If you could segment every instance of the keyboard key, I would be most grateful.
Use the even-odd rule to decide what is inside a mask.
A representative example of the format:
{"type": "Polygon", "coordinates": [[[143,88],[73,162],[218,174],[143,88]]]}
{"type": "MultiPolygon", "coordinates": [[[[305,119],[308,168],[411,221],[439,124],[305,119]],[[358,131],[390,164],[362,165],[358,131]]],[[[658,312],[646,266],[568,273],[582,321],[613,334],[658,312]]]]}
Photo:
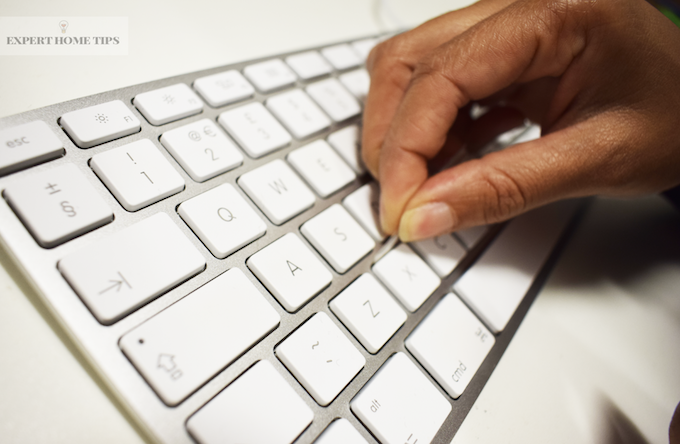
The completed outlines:
{"type": "Polygon", "coordinates": [[[115,100],[109,102],[66,113],[60,117],[59,123],[79,148],[88,148],[141,131],[141,125],[139,120],[121,100],[115,100]]]}
{"type": "Polygon", "coordinates": [[[321,312],[316,314],[281,343],[275,350],[276,355],[303,386],[321,406],[328,406],[365,365],[365,359],[361,354],[330,319],[326,313],[321,312]]]}
{"type": "Polygon", "coordinates": [[[59,167],[43,171],[10,183],[4,191],[4,197],[39,245],[45,248],[52,248],[78,236],[93,230],[112,221],[114,216],[111,210],[77,167],[73,164],[67,164],[59,167]]]}
{"type": "Polygon", "coordinates": [[[387,237],[382,231],[379,221],[379,185],[375,182],[370,182],[355,191],[343,200],[343,205],[349,212],[361,225],[375,241],[380,242],[384,241],[387,237]]]}
{"type": "Polygon", "coordinates": [[[243,175],[238,180],[238,184],[275,225],[280,225],[296,216],[312,206],[315,201],[314,194],[291,169],[283,160],[277,159],[243,175]]]}
{"type": "Polygon", "coordinates": [[[373,266],[373,271],[381,281],[399,300],[409,311],[415,312],[440,285],[440,278],[405,244],[401,244],[388,253],[373,266]]]}
{"type": "Polygon", "coordinates": [[[334,78],[330,78],[310,85],[306,88],[307,92],[335,122],[340,122],[361,114],[361,107],[354,97],[334,78]]]}
{"type": "Polygon", "coordinates": [[[264,285],[276,298],[287,311],[294,312],[328,286],[332,280],[332,275],[301,240],[295,233],[288,233],[252,256],[247,261],[247,265],[264,285]]]}
{"type": "Polygon", "coordinates": [[[369,444],[351,424],[346,418],[339,418],[331,423],[314,443],[315,444],[369,444]]]}
{"type": "Polygon", "coordinates": [[[363,61],[367,61],[366,60],[371,50],[376,46],[379,41],[377,38],[369,38],[353,42],[351,45],[355,52],[360,56],[363,61]]]}
{"type": "Polygon", "coordinates": [[[301,90],[296,89],[275,96],[268,99],[266,103],[267,108],[276,116],[293,135],[296,139],[304,139],[329,127],[331,122],[328,118],[310,98],[301,90]]]}
{"type": "Polygon", "coordinates": [[[476,226],[465,229],[456,231],[454,235],[468,250],[473,248],[484,236],[488,230],[488,226],[476,226]]]}
{"type": "Polygon", "coordinates": [[[368,73],[365,69],[358,70],[346,73],[339,76],[340,81],[355,97],[363,103],[365,102],[370,86],[370,77],[368,73]]]}
{"type": "Polygon", "coordinates": [[[146,119],[153,125],[160,125],[184,118],[201,112],[203,108],[203,104],[199,98],[190,87],[182,83],[143,93],[137,94],[134,99],[133,103],[146,119]]]}
{"type": "Polygon", "coordinates": [[[446,277],[452,272],[460,261],[466,254],[465,248],[449,234],[445,234],[440,236],[410,243],[411,247],[415,249],[433,270],[442,278],[446,277]]]}
{"type": "Polygon", "coordinates": [[[297,78],[294,72],[280,59],[274,59],[247,66],[243,71],[244,75],[251,81],[260,92],[267,93],[289,86],[293,85],[297,78]]]}
{"type": "Polygon", "coordinates": [[[220,107],[252,97],[255,91],[252,85],[236,70],[231,70],[225,72],[199,78],[195,80],[193,86],[206,101],[213,107],[220,107]]]}
{"type": "Polygon", "coordinates": [[[268,361],[260,361],[204,406],[187,421],[187,429],[194,439],[201,444],[290,444],[311,424],[314,415],[311,409],[306,405],[268,361]]]}
{"type": "Polygon", "coordinates": [[[184,180],[150,140],[143,139],[93,156],[90,162],[91,167],[97,175],[126,210],[131,211],[136,211],[183,190],[185,186],[184,180]]]}
{"type": "Polygon", "coordinates": [[[232,141],[218,128],[215,122],[209,119],[205,119],[168,131],[162,134],[160,141],[193,180],[202,182],[239,166],[243,161],[243,156],[232,141]]]}
{"type": "Polygon", "coordinates": [[[446,399],[404,353],[400,352],[392,355],[351,402],[351,410],[373,434],[381,444],[430,444],[452,408],[446,399]]]}
{"type": "Polygon", "coordinates": [[[280,319],[278,314],[239,269],[233,268],[214,279],[122,337],[119,344],[126,355],[167,405],[174,407],[278,326],[280,319]]]}
{"type": "Polygon", "coordinates": [[[361,142],[361,136],[359,126],[354,124],[333,133],[328,136],[327,140],[330,144],[352,168],[358,174],[362,174],[366,172],[361,156],[360,148],[361,142]]]}
{"type": "Polygon", "coordinates": [[[553,249],[569,218],[571,207],[567,204],[547,206],[524,214],[510,221],[477,261],[463,275],[454,285],[454,290],[486,324],[492,332],[497,333],[503,330],[526,294],[548,256],[553,249]]]}
{"type": "Polygon", "coordinates": [[[44,122],[39,120],[28,123],[0,130],[0,177],[62,156],[65,152],[63,144],[44,122]]]}
{"type": "Polygon", "coordinates": [[[325,48],[321,51],[323,56],[328,60],[335,69],[339,70],[343,70],[355,67],[361,64],[362,62],[359,56],[352,49],[348,44],[341,44],[325,48]]]}
{"type": "Polygon", "coordinates": [[[218,121],[251,157],[258,158],[290,144],[292,140],[291,136],[281,125],[265,108],[261,103],[255,102],[225,112],[219,115],[218,121]]]}
{"type": "Polygon", "coordinates": [[[371,238],[340,204],[334,204],[301,226],[300,231],[321,254],[338,273],[344,273],[365,256],[374,249],[375,243],[371,238]]]}
{"type": "Polygon", "coordinates": [[[180,204],[177,210],[179,214],[215,257],[222,259],[265,234],[267,228],[265,223],[231,184],[223,184],[180,204]]]}
{"type": "Polygon", "coordinates": [[[297,74],[302,80],[308,80],[325,75],[330,74],[332,70],[332,68],[324,58],[317,51],[311,51],[303,53],[290,56],[286,58],[286,62],[297,74]]]}
{"type": "Polygon", "coordinates": [[[115,234],[68,255],[58,262],[58,268],[64,277],[78,295],[102,324],[109,325],[205,269],[206,261],[170,218],[166,213],[158,213],[115,234]]]}
{"type": "Polygon", "coordinates": [[[406,321],[407,314],[377,280],[373,275],[366,273],[358,278],[329,303],[330,307],[333,312],[369,352],[374,354],[378,352],[382,347],[406,321]]]}
{"type": "Polygon", "coordinates": [[[409,336],[405,342],[406,347],[423,366],[452,398],[458,398],[463,392],[495,343],[495,338],[486,328],[456,296],[450,293],[442,299],[409,336]]]}
{"type": "Polygon", "coordinates": [[[323,140],[318,140],[309,144],[294,151],[287,156],[288,161],[296,170],[312,187],[321,197],[325,198],[336,192],[350,183],[356,178],[355,174],[332,148],[323,140]]]}

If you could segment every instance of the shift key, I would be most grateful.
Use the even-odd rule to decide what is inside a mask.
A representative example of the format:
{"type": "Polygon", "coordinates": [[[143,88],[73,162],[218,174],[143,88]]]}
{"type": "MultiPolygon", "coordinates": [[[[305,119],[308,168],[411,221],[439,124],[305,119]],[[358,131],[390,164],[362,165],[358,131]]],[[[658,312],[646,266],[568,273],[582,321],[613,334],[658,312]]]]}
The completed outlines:
{"type": "Polygon", "coordinates": [[[205,259],[174,223],[166,213],[158,213],[107,238],[68,255],[58,262],[58,269],[78,295],[102,324],[109,325],[202,271],[206,264],[205,259]]]}
{"type": "Polygon", "coordinates": [[[253,346],[275,328],[280,320],[279,314],[238,268],[233,268],[219,276],[125,335],[120,341],[120,347],[165,403],[170,406],[177,405],[216,374],[253,346]]]}

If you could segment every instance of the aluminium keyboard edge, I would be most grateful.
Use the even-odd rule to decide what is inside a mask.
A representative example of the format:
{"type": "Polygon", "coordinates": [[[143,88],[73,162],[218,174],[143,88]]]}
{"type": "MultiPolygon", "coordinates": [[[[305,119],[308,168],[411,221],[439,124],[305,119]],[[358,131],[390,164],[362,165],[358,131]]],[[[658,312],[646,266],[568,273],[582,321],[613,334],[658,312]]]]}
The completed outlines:
{"type": "MultiPolygon", "coordinates": [[[[433,443],[449,443],[475,401],[515,332],[542,283],[538,279],[503,333],[496,336],[498,341],[459,400],[452,400],[404,347],[404,340],[486,246],[501,227],[496,227],[442,283],[438,290],[414,313],[410,313],[406,322],[376,355],[369,354],[329,309],[328,302],[357,277],[371,268],[372,253],[342,276],[328,267],[333,276],[332,284],[294,314],[287,313],[244,264],[246,258],[289,231],[297,231],[302,223],[342,199],[370,179],[365,175],[327,199],[317,198],[314,206],[281,226],[275,226],[253,205],[267,225],[267,234],[223,260],[214,258],[175,211],[177,205],[222,183],[231,183],[246,200],[250,201],[236,184],[236,179],[245,172],[276,159],[282,158],[295,149],[360,120],[356,118],[339,124],[332,124],[329,129],[304,141],[295,140],[287,147],[258,159],[246,157],[242,166],[201,183],[195,183],[178,164],[176,169],[190,186],[182,192],[134,213],[126,212],[89,168],[88,161],[94,154],[149,137],[172,164],[177,163],[158,141],[161,133],[206,118],[216,119],[221,112],[254,101],[262,101],[282,90],[266,94],[256,92],[253,98],[214,109],[206,103],[202,113],[160,126],[152,126],[131,103],[136,94],[181,82],[191,85],[196,78],[233,69],[241,70],[247,65],[276,57],[281,58],[308,50],[322,49],[329,44],[199,71],[101,93],[29,111],[0,119],[0,129],[42,119],[65,145],[66,156],[0,178],[0,192],[14,179],[69,163],[76,164],[114,212],[114,222],[52,249],[40,248],[4,200],[0,198],[0,243],[80,352],[125,409],[148,440],[165,443],[194,443],[185,427],[186,419],[233,381],[255,362],[262,359],[270,361],[289,384],[314,412],[314,420],[295,443],[310,443],[337,417],[346,417],[370,443],[378,443],[349,410],[349,402],[390,355],[398,351],[404,351],[454,407],[433,443]],[[118,341],[124,334],[233,266],[240,268],[282,317],[279,327],[176,407],[167,407],[141,376],[118,347],[118,341]],[[206,270],[108,327],[100,324],[71,289],[56,268],[57,259],[161,211],[168,214],[207,261],[206,270]],[[367,360],[366,366],[328,408],[319,406],[273,354],[274,347],[311,316],[318,311],[326,312],[367,360]],[[77,148],[58,124],[58,118],[64,113],[117,99],[121,99],[141,121],[141,132],[87,149],[77,148]]],[[[303,241],[321,262],[326,262],[302,235],[303,241]]],[[[310,84],[298,80],[292,88],[310,84]]],[[[545,265],[542,276],[547,274],[545,265]]]]}

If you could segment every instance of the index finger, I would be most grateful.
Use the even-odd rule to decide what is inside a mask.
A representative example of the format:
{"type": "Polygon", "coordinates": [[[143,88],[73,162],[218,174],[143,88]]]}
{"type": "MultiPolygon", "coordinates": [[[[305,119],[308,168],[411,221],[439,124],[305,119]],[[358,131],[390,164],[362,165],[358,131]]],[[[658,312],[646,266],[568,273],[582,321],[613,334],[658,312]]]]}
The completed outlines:
{"type": "Polygon", "coordinates": [[[380,154],[381,222],[386,233],[394,233],[406,204],[428,177],[427,162],[443,147],[448,130],[456,119],[459,110],[469,102],[487,97],[517,82],[521,83],[544,77],[561,75],[585,45],[582,25],[564,10],[549,7],[547,1],[525,0],[516,3],[483,21],[441,46],[415,69],[413,78],[393,118],[380,154]]]}
{"type": "Polygon", "coordinates": [[[413,70],[421,58],[426,54],[490,15],[501,9],[514,0],[483,0],[466,8],[448,13],[431,20],[412,30],[394,37],[376,46],[368,57],[367,68],[371,77],[371,84],[365,105],[363,130],[362,151],[365,164],[374,176],[378,178],[379,157],[380,149],[391,122],[412,77],[413,70]]]}

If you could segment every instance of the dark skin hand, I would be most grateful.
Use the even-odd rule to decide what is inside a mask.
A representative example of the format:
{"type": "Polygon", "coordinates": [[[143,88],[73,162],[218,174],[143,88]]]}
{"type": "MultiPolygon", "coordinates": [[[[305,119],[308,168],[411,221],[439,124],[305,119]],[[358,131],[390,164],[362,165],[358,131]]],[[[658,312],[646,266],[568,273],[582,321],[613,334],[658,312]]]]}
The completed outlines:
{"type": "MultiPolygon", "coordinates": [[[[477,225],[503,221],[530,209],[559,199],[600,194],[630,196],[659,192],[680,185],[680,29],[643,0],[483,0],[467,8],[448,13],[376,46],[367,60],[372,82],[364,111],[363,160],[381,185],[381,223],[386,234],[398,233],[402,241],[413,241],[477,225]],[[542,138],[454,166],[430,177],[428,171],[463,149],[471,151],[527,119],[542,125],[542,138]],[[478,120],[470,119],[468,106],[475,101],[491,109],[478,120]]],[[[670,444],[680,444],[680,405],[675,413],[669,430],[670,444]]]]}
{"type": "Polygon", "coordinates": [[[476,225],[503,221],[530,209],[559,199],[599,194],[629,196],[662,191],[680,185],[680,119],[680,30],[644,0],[483,0],[467,8],[448,13],[378,45],[369,56],[368,67],[372,80],[364,114],[363,161],[381,184],[381,221],[386,234],[398,233],[403,241],[417,240],[476,225]],[[430,177],[428,168],[464,148],[469,150],[520,124],[525,117],[542,125],[542,138],[451,167],[430,177]],[[471,120],[467,107],[475,101],[492,109],[478,120],[471,120]]]}

